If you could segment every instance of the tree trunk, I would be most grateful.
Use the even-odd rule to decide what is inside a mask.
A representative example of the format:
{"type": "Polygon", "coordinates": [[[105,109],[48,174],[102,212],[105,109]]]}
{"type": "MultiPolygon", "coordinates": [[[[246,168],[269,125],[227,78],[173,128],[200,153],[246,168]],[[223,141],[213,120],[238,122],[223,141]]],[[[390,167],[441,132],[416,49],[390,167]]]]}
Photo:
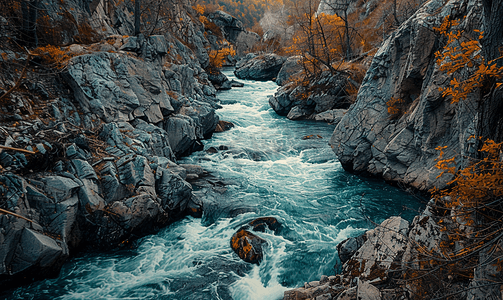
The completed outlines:
{"type": "Polygon", "coordinates": [[[22,0],[21,3],[22,20],[21,37],[21,44],[27,45],[25,44],[27,44],[29,28],[29,4],[27,0],[22,0]]]}
{"type": "MultiPolygon", "coordinates": [[[[33,0],[29,5],[28,21],[27,36],[27,46],[30,48],[35,48],[38,46],[37,27],[37,22],[39,6],[39,0],[33,0]]],[[[23,22],[24,24],[24,19],[23,22]]]]}
{"type": "Polygon", "coordinates": [[[393,0],[393,15],[395,24],[394,24],[397,28],[399,25],[399,23],[397,15],[397,0],[393,0]]]}
{"type": "MultiPolygon", "coordinates": [[[[494,89],[495,85],[495,80],[491,78],[488,84],[490,88],[489,94],[481,95],[482,98],[478,108],[479,118],[477,132],[477,136],[481,136],[485,139],[487,138],[499,142],[503,140],[503,117],[500,112],[503,110],[503,91],[500,89],[494,89]]],[[[484,58],[487,62],[497,59],[496,61],[499,67],[503,67],[503,60],[499,59],[501,56],[500,50],[503,40],[503,0],[482,0],[484,12],[484,18],[483,22],[484,26],[484,36],[481,41],[484,58]]],[[[479,147],[483,144],[479,141],[479,147]]]]}
{"type": "MultiPolygon", "coordinates": [[[[502,55],[499,50],[502,44],[503,38],[503,0],[482,0],[484,11],[484,36],[481,42],[484,54],[486,61],[490,61],[498,58],[502,55]]],[[[498,62],[498,66],[503,66],[503,60],[499,59],[498,62]]]]}
{"type": "Polygon", "coordinates": [[[134,35],[136,36],[140,34],[140,13],[141,15],[140,8],[140,0],[135,0],[134,20],[134,35]]]}
{"type": "Polygon", "coordinates": [[[346,44],[346,60],[348,60],[349,62],[351,55],[351,48],[349,32],[349,27],[347,13],[348,7],[346,7],[346,9],[344,11],[344,20],[345,26],[346,44]]]}

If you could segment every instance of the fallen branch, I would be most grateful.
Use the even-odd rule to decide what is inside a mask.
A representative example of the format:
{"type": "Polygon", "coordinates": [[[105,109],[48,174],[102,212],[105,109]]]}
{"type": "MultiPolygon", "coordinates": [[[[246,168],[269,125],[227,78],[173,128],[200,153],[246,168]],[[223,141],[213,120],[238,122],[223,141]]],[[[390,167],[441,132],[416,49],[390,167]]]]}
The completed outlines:
{"type": "Polygon", "coordinates": [[[35,222],[27,218],[17,214],[0,208],[0,213],[8,214],[24,220],[28,221],[32,223],[36,223],[35,222]]]}
{"type": "Polygon", "coordinates": [[[31,154],[35,154],[36,152],[23,149],[10,147],[6,146],[4,146],[0,145],[0,149],[10,150],[15,151],[31,154]]]}

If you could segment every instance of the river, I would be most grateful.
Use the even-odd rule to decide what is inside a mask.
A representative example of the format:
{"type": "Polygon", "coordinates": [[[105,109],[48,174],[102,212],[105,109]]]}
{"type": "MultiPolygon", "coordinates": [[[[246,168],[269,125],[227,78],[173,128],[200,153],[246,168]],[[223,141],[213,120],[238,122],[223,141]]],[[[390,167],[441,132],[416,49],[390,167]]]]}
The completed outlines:
{"type": "MultiPolygon", "coordinates": [[[[392,215],[400,215],[410,221],[423,204],[419,200],[403,191],[378,180],[365,179],[346,173],[337,160],[328,143],[335,126],[308,121],[291,121],[275,114],[268,104],[268,98],[277,88],[276,83],[241,80],[246,86],[219,93],[223,106],[218,112],[220,119],[232,122],[237,126],[228,131],[214,134],[213,138],[205,142],[205,150],[211,147],[225,149],[213,154],[202,151],[183,159],[180,163],[198,164],[215,176],[227,182],[226,190],[213,200],[212,208],[200,219],[187,217],[168,226],[155,235],[145,237],[138,241],[133,249],[120,249],[105,253],[88,253],[72,259],[64,265],[59,278],[43,280],[15,290],[10,299],[232,299],[238,300],[257,299],[280,299],[286,289],[301,286],[305,281],[318,280],[321,275],[334,275],[339,261],[335,246],[348,237],[355,236],[372,227],[371,221],[380,222],[392,215]],[[230,248],[230,237],[245,223],[261,216],[273,216],[283,225],[281,233],[256,233],[268,241],[263,260],[259,266],[243,262],[230,248]]],[[[230,79],[236,79],[230,69],[225,72],[230,79]]]]}

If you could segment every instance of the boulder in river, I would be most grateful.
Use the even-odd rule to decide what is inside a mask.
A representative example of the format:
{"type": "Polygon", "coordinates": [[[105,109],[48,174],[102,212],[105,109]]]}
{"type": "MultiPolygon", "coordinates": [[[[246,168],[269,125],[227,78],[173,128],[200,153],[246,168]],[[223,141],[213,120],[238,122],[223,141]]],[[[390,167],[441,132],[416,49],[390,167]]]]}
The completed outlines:
{"type": "Polygon", "coordinates": [[[345,240],[338,244],[337,247],[338,254],[342,264],[349,260],[364,243],[366,240],[366,235],[365,233],[361,235],[356,237],[352,237],[345,240]]]}
{"type": "Polygon", "coordinates": [[[333,123],[338,121],[342,118],[344,111],[340,109],[347,109],[350,104],[350,100],[346,88],[347,83],[350,79],[346,73],[342,72],[332,73],[325,71],[305,85],[292,82],[285,82],[268,101],[270,105],[278,115],[287,116],[287,118],[292,120],[311,119],[333,123]],[[331,113],[322,114],[329,111],[331,113]]]}
{"type": "Polygon", "coordinates": [[[256,264],[260,264],[263,257],[262,245],[267,244],[267,241],[261,238],[247,230],[241,229],[233,235],[231,239],[231,246],[235,253],[243,260],[250,263],[256,264]]]}
{"type": "Polygon", "coordinates": [[[275,217],[261,217],[251,221],[239,229],[231,238],[231,247],[238,256],[245,261],[251,263],[260,264],[263,257],[262,245],[267,244],[267,241],[250,232],[249,230],[260,232],[264,232],[268,229],[276,233],[281,229],[281,225],[275,217]]]}
{"type": "Polygon", "coordinates": [[[281,227],[281,225],[276,218],[272,217],[262,217],[254,220],[248,223],[248,224],[252,226],[253,231],[265,232],[267,226],[268,229],[277,233],[281,227]]]}
{"type": "Polygon", "coordinates": [[[214,69],[207,71],[208,75],[208,78],[217,90],[227,90],[231,88],[231,83],[225,75],[219,70],[212,70],[214,69]]]}
{"type": "Polygon", "coordinates": [[[221,120],[217,123],[216,129],[215,127],[215,132],[223,132],[229,130],[234,127],[234,124],[230,122],[221,120]]]}
{"type": "Polygon", "coordinates": [[[248,79],[264,81],[272,80],[277,77],[278,73],[282,66],[285,61],[285,58],[276,54],[270,53],[257,56],[252,58],[242,65],[236,67],[235,74],[238,78],[243,79],[248,79]]]}

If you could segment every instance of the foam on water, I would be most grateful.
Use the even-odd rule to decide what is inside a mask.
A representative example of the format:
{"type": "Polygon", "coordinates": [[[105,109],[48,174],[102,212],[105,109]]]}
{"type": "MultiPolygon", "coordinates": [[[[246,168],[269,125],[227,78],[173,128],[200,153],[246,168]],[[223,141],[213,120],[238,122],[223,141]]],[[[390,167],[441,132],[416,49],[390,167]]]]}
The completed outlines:
{"type": "MultiPolygon", "coordinates": [[[[203,151],[186,158],[181,162],[199,164],[216,176],[231,181],[226,193],[214,204],[216,209],[207,211],[202,220],[188,217],[173,224],[154,235],[141,239],[135,249],[114,251],[107,253],[90,253],[72,260],[64,266],[59,278],[41,281],[18,289],[8,296],[12,299],[234,299],[239,300],[280,299],[286,289],[301,286],[305,281],[318,280],[321,275],[333,275],[337,264],[336,245],[348,237],[358,235],[371,227],[363,213],[377,223],[392,215],[400,214],[411,220],[414,211],[403,210],[403,206],[418,208],[420,203],[404,192],[374,180],[365,180],[344,172],[328,144],[334,125],[304,121],[291,121],[275,114],[268,104],[268,96],[273,94],[277,86],[271,82],[244,81],[245,86],[220,93],[219,98],[230,103],[218,111],[221,119],[233,122],[237,126],[226,132],[214,134],[213,138],[205,143],[205,148],[224,146],[229,148],[210,155],[203,151]],[[267,232],[256,234],[268,241],[262,263],[258,266],[248,264],[239,259],[230,248],[230,238],[243,224],[261,216],[273,216],[283,225],[280,233],[267,232]],[[224,214],[230,208],[247,208],[240,214],[224,214]],[[301,139],[309,135],[318,135],[323,138],[301,139]]],[[[225,72],[230,79],[235,79],[231,72],[225,72]]]]}

